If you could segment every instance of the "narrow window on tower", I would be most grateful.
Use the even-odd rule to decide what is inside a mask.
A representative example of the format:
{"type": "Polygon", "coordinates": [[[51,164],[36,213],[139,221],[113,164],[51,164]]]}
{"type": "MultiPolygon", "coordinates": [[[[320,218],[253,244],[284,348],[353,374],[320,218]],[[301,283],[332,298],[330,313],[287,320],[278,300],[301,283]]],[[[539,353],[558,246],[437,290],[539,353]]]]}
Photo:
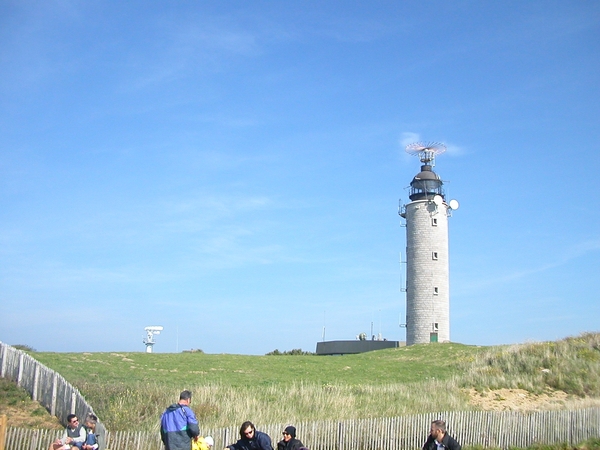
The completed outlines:
{"type": "Polygon", "coordinates": [[[433,252],[432,255],[432,259],[434,260],[438,260],[438,252],[433,252]]]}
{"type": "Polygon", "coordinates": [[[439,294],[439,290],[437,286],[435,287],[434,287],[433,291],[434,295],[438,295],[439,294]]]}
{"type": "Polygon", "coordinates": [[[436,218],[432,218],[432,226],[437,226],[438,224],[438,219],[436,218]]]}

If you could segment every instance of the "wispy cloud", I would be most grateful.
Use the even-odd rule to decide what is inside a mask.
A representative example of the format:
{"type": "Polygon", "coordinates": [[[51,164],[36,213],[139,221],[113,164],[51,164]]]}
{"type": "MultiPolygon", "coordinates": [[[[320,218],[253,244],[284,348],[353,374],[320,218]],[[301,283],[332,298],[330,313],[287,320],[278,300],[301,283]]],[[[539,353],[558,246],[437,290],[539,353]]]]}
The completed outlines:
{"type": "Polygon", "coordinates": [[[455,144],[444,142],[444,144],[446,147],[446,154],[452,156],[462,156],[466,154],[468,152],[464,148],[455,144]]]}
{"type": "Polygon", "coordinates": [[[156,40],[153,47],[148,47],[144,53],[129,53],[122,65],[130,71],[126,84],[121,84],[121,91],[139,90],[167,83],[196,74],[201,77],[196,82],[201,83],[202,77],[208,73],[216,73],[222,71],[238,58],[254,57],[263,53],[256,32],[247,29],[231,21],[223,20],[216,15],[200,21],[193,19],[188,19],[175,25],[167,21],[156,26],[154,31],[161,37],[156,40]]]}
{"type": "Polygon", "coordinates": [[[517,270],[503,275],[468,282],[465,288],[470,291],[477,291],[483,289],[487,289],[492,286],[504,284],[519,280],[532,275],[542,273],[555,268],[563,266],[571,262],[588,254],[600,251],[600,238],[583,241],[568,248],[562,252],[562,256],[557,257],[554,261],[534,267],[517,270]]]}
{"type": "Polygon", "coordinates": [[[415,142],[420,142],[421,140],[420,134],[413,132],[403,132],[400,139],[400,144],[403,149],[408,145],[415,142]]]}
{"type": "Polygon", "coordinates": [[[369,42],[381,38],[386,35],[397,32],[398,28],[392,28],[379,21],[364,19],[341,17],[337,16],[323,24],[323,27],[315,30],[315,34],[331,38],[343,43],[369,42]]]}

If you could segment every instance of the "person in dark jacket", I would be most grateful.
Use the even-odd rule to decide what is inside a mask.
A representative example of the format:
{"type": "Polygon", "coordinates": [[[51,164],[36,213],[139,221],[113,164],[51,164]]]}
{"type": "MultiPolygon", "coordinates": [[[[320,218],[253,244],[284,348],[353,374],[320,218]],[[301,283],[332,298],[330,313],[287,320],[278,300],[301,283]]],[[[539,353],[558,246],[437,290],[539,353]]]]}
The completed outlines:
{"type": "Polygon", "coordinates": [[[461,445],[446,432],[446,423],[441,420],[436,420],[431,423],[430,433],[423,447],[423,450],[461,450],[461,445]]]}
{"type": "Polygon", "coordinates": [[[240,426],[240,439],[234,444],[225,447],[230,450],[273,450],[272,442],[270,437],[267,434],[257,430],[252,422],[246,421],[240,426]]]}
{"type": "Polygon", "coordinates": [[[161,438],[166,450],[191,450],[191,439],[199,436],[199,425],[194,413],[189,406],[192,394],[187,390],[183,390],[180,395],[179,402],[168,407],[163,414],[161,418],[161,438]]]}
{"type": "Polygon", "coordinates": [[[283,439],[277,443],[277,450],[298,450],[304,446],[302,442],[298,439],[296,439],[296,427],[289,425],[291,426],[287,426],[283,432],[283,439]]]}

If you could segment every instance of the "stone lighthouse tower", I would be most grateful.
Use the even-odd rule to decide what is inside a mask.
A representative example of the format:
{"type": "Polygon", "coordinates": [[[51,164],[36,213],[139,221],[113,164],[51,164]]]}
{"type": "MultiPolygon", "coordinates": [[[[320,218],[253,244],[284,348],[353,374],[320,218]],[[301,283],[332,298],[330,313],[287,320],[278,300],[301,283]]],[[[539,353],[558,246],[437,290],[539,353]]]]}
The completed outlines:
{"type": "Polygon", "coordinates": [[[401,206],[399,215],[406,220],[407,241],[406,256],[406,345],[434,342],[448,342],[450,338],[449,303],[449,274],[448,219],[453,209],[459,208],[456,200],[446,201],[442,180],[433,170],[435,163],[435,156],[447,150],[444,145],[436,143],[415,143],[405,147],[408,153],[418,156],[422,164],[420,172],[415,176],[410,184],[409,202],[401,206]]]}

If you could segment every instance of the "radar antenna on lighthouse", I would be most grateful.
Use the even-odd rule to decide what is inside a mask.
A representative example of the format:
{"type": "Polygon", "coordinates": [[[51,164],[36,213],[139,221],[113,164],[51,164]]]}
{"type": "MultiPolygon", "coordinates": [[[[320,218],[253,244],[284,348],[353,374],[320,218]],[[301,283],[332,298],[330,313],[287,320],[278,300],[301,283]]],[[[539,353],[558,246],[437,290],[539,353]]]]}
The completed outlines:
{"type": "Polygon", "coordinates": [[[442,153],[446,152],[446,145],[436,142],[432,142],[424,143],[420,142],[416,142],[406,146],[405,149],[406,152],[412,155],[418,155],[421,162],[429,165],[434,166],[435,156],[442,153]]]}
{"type": "Polygon", "coordinates": [[[146,352],[148,353],[152,353],[152,348],[155,343],[154,339],[154,335],[158,335],[163,330],[163,326],[148,326],[144,329],[146,332],[146,336],[143,341],[143,342],[146,346],[146,352]]]}

